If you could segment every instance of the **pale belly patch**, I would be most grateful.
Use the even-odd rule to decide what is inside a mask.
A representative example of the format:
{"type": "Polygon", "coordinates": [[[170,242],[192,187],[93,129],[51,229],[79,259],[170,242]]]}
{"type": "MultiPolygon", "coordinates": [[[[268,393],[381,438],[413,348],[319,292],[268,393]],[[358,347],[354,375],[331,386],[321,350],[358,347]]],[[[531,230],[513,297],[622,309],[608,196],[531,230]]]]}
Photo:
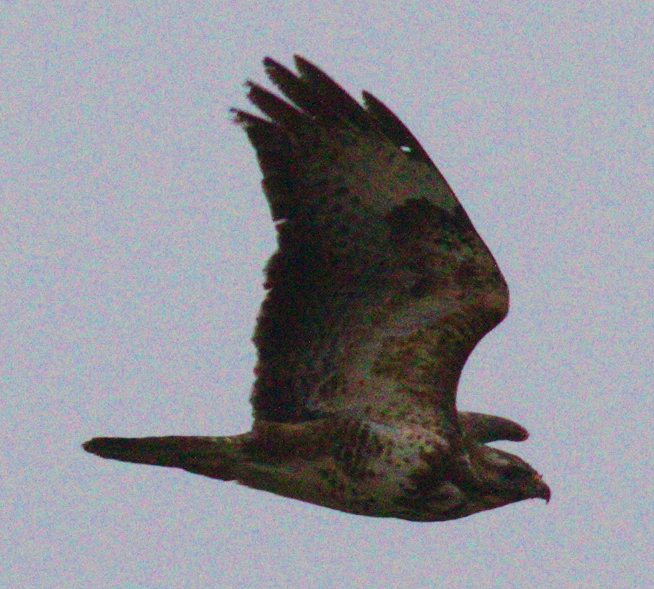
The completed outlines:
{"type": "MultiPolygon", "coordinates": [[[[310,457],[294,457],[290,460],[273,463],[251,462],[238,479],[241,484],[314,504],[363,515],[386,517],[406,517],[407,509],[402,500],[416,493],[414,477],[442,461],[448,453],[449,443],[442,437],[420,427],[396,427],[374,423],[349,422],[323,434],[324,451],[310,457]]],[[[442,490],[435,480],[434,495],[447,503],[460,501],[457,488],[447,481],[442,481],[442,490]]]]}

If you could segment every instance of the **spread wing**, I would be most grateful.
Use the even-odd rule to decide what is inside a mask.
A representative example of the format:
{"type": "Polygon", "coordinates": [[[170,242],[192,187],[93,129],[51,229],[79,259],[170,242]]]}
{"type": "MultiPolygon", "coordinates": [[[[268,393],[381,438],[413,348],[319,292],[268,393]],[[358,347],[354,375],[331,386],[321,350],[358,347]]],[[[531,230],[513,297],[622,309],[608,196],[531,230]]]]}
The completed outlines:
{"type": "Polygon", "coordinates": [[[280,422],[298,422],[328,413],[373,418],[382,422],[410,422],[432,427],[456,428],[456,386],[466,359],[480,339],[503,319],[508,309],[508,289],[499,268],[442,175],[407,128],[385,105],[364,91],[364,108],[314,65],[296,55],[297,75],[268,57],[264,62],[268,75],[289,102],[250,82],[248,97],[268,118],[262,118],[240,110],[235,111],[256,151],[263,174],[263,185],[278,231],[279,248],[266,267],[266,294],[254,336],[259,356],[252,398],[255,418],[280,422]]]}

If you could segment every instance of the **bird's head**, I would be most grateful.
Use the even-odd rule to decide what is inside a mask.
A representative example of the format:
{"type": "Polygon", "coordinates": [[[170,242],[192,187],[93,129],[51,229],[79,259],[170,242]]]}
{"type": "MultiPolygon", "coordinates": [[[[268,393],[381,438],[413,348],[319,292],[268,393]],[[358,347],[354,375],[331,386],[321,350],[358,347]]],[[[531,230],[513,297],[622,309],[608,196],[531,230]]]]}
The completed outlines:
{"type": "Polygon", "coordinates": [[[540,474],[521,458],[505,451],[484,445],[480,445],[472,458],[473,470],[478,480],[482,481],[481,492],[479,498],[482,504],[480,510],[493,508],[522,500],[534,498],[540,498],[549,502],[551,495],[550,488],[543,480],[540,474]]]}

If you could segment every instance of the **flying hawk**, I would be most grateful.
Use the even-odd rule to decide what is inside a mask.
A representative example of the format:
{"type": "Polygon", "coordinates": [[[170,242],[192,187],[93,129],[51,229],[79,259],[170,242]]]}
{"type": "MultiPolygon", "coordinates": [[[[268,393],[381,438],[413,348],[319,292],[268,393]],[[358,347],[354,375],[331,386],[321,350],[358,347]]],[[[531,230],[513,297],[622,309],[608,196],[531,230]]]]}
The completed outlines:
{"type": "Polygon", "coordinates": [[[451,520],[529,498],[550,499],[550,489],[532,467],[517,456],[486,445],[497,440],[523,441],[529,434],[520,424],[498,416],[456,411],[456,389],[464,364],[477,343],[506,317],[509,304],[508,287],[494,259],[443,176],[405,125],[381,101],[363,91],[363,107],[313,64],[296,55],[297,74],[268,57],[264,61],[267,74],[288,101],[250,81],[248,98],[267,118],[235,109],[235,120],[242,125],[256,151],[263,174],[263,186],[277,228],[279,249],[266,265],[266,293],[253,338],[259,355],[251,400],[254,410],[253,431],[229,437],[181,436],[138,438],[95,438],[83,444],[85,449],[104,458],[176,468],[350,513],[419,521],[451,520]]]}

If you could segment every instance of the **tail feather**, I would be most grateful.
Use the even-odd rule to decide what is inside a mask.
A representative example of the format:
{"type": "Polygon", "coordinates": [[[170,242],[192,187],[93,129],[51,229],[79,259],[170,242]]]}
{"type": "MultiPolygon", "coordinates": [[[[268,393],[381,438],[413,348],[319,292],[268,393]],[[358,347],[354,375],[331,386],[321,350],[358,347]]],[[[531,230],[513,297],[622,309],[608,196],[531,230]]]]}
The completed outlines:
{"type": "Polygon", "coordinates": [[[164,437],[130,438],[94,438],[82,444],[85,450],[104,458],[142,464],[181,468],[190,472],[224,480],[234,480],[237,476],[237,472],[244,459],[241,449],[244,441],[242,436],[225,437],[168,436],[164,437]]]}

